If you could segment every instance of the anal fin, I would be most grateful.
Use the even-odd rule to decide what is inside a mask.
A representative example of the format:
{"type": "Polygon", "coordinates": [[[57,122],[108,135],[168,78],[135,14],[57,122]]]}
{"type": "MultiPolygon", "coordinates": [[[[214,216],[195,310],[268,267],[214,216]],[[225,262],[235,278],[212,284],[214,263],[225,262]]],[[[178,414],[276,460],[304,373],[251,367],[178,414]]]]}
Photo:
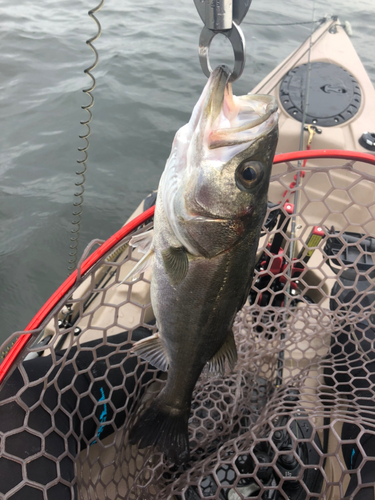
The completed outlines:
{"type": "Polygon", "coordinates": [[[208,362],[208,368],[209,372],[220,375],[224,375],[225,369],[225,360],[227,360],[229,365],[230,369],[233,370],[237,361],[237,351],[233,333],[234,332],[230,331],[225,341],[221,347],[216,353],[208,362]]]}
{"type": "Polygon", "coordinates": [[[135,343],[132,348],[132,351],[143,359],[147,361],[155,367],[163,371],[167,371],[169,363],[160,337],[157,332],[156,334],[141,340],[135,343]]]}
{"type": "Polygon", "coordinates": [[[161,252],[163,260],[165,270],[169,278],[169,280],[172,286],[177,285],[184,279],[188,271],[189,264],[187,254],[185,248],[182,247],[180,248],[169,247],[161,252]]]}

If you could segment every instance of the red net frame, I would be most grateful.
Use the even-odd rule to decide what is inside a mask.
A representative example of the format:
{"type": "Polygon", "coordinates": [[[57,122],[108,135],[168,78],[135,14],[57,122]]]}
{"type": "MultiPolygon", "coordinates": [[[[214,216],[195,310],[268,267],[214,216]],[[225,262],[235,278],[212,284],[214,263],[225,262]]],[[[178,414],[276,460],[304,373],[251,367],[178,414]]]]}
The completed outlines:
{"type": "MultiPolygon", "coordinates": [[[[275,165],[286,162],[326,158],[331,159],[339,159],[355,161],[360,161],[375,165],[375,156],[371,154],[353,151],[335,150],[311,150],[284,153],[275,155],[273,164],[275,165]]],[[[154,207],[152,207],[128,223],[104,243],[89,257],[82,263],[79,274],[83,275],[104,255],[126,236],[154,215],[154,207]]],[[[78,275],[78,269],[68,277],[44,305],[25,328],[25,332],[33,330],[39,327],[51,311],[69,292],[76,282],[78,275]]],[[[31,339],[33,334],[26,333],[19,337],[3,361],[0,366],[0,385],[31,339]]]]}
{"type": "MultiPolygon", "coordinates": [[[[171,473],[160,454],[148,449],[128,448],[126,434],[136,414],[146,403],[137,391],[140,407],[133,406],[127,412],[125,424],[118,428],[110,442],[84,437],[87,446],[77,456],[69,455],[77,473],[70,485],[59,471],[61,458],[42,447],[52,432],[68,445],[67,438],[56,425],[44,431],[29,427],[28,420],[32,413],[46,407],[42,396],[32,408],[26,408],[22,395],[38,382],[29,378],[22,360],[27,352],[33,354],[41,349],[32,342],[51,322],[56,337],[45,349],[53,359],[61,335],[57,322],[67,300],[80,307],[86,294],[97,295],[99,304],[86,313],[80,309],[79,322],[83,335],[74,336],[74,321],[68,332],[68,341],[57,371],[73,367],[73,361],[68,356],[68,350],[81,349],[80,340],[91,327],[101,336],[101,346],[105,346],[109,332],[115,322],[121,326],[129,324],[111,318],[103,329],[93,321],[88,327],[84,319],[92,320],[98,307],[109,307],[118,312],[125,303],[108,300],[108,294],[121,281],[120,272],[140,258],[128,247],[129,255],[113,263],[109,257],[122,249],[133,233],[150,229],[153,207],[132,221],[103,244],[88,259],[82,258],[77,269],[54,294],[28,326],[28,332],[16,332],[11,339],[21,334],[1,368],[4,381],[13,369],[23,377],[23,386],[13,399],[1,400],[8,382],[2,385],[0,392],[0,421],[5,406],[15,403],[28,417],[0,435],[0,465],[8,461],[21,471],[18,483],[4,491],[6,500],[32,486],[39,489],[44,500],[53,498],[53,488],[63,485],[72,489],[75,483],[78,487],[78,499],[157,499],[190,500],[198,498],[242,500],[250,494],[246,482],[251,481],[252,495],[261,498],[277,490],[278,498],[289,498],[288,493],[295,488],[304,489],[307,498],[322,498],[326,500],[341,500],[346,495],[349,478],[357,474],[358,484],[353,494],[369,485],[361,475],[362,469],[375,458],[363,448],[364,437],[375,438],[375,422],[369,416],[371,411],[356,393],[357,387],[352,385],[353,401],[346,400],[335,377],[350,358],[344,358],[337,366],[325,358],[332,339],[334,347],[346,347],[338,338],[343,323],[354,329],[359,318],[369,318],[369,310],[351,300],[346,310],[337,312],[327,309],[327,299],[337,297],[330,289],[333,280],[320,267],[329,260],[322,250],[323,244],[316,245],[316,261],[311,266],[324,280],[317,284],[307,278],[308,268],[299,275],[302,286],[301,308],[292,304],[294,277],[293,260],[283,251],[290,270],[280,267],[280,254],[269,250],[268,239],[282,234],[287,246],[294,240],[282,225],[272,229],[264,228],[265,237],[261,246],[270,261],[256,270],[253,285],[257,295],[256,301],[245,305],[233,325],[240,360],[234,372],[213,380],[202,377],[196,387],[189,428],[193,461],[186,470],[171,473]],[[289,303],[276,305],[269,300],[267,307],[261,305],[262,291],[256,280],[271,274],[270,284],[265,288],[275,300],[279,292],[271,285],[277,280],[286,284],[284,295],[289,295],[289,303]],[[34,456],[23,458],[14,448],[14,443],[25,436],[42,444],[34,456]],[[345,464],[340,454],[342,445],[356,445],[364,459],[354,467],[345,464]],[[260,478],[263,468],[260,452],[266,450],[269,456],[267,471],[271,471],[277,482],[267,486],[260,478]],[[98,287],[96,278],[102,267],[115,269],[114,282],[98,287]],[[360,433],[347,439],[336,428],[344,422],[356,425],[360,433]],[[279,465],[291,459],[300,466],[298,474],[290,477],[287,467],[284,476],[279,465]],[[292,447],[289,453],[275,445],[279,433],[292,438],[292,447]],[[333,390],[329,393],[322,372],[328,366],[334,367],[333,390]],[[44,484],[38,475],[43,463],[57,471],[44,484]],[[327,428],[330,434],[328,451],[323,451],[318,444],[327,428]],[[317,489],[308,478],[314,469],[320,473],[321,485],[317,489]],[[242,471],[238,460],[253,461],[253,470],[242,471]],[[305,292],[313,294],[319,291],[320,299],[311,304],[305,292]],[[329,425],[323,421],[328,410],[331,416],[329,425]],[[106,452],[116,452],[109,462],[106,452]],[[308,447],[311,452],[309,457],[304,456],[308,447]],[[80,288],[88,283],[88,290],[80,288]],[[329,286],[323,284],[330,278],[329,286]]],[[[269,200],[279,203],[277,210],[290,221],[295,217],[288,204],[301,195],[296,214],[306,227],[296,240],[303,244],[312,225],[324,223],[340,214],[340,206],[331,205],[328,197],[338,191],[351,209],[357,206],[360,219],[371,218],[363,233],[375,235],[375,177],[364,163],[375,165],[375,155],[341,151],[310,151],[276,155],[269,200]],[[290,162],[320,158],[323,165],[312,161],[299,185],[291,182],[301,168],[290,162]],[[317,178],[320,183],[328,182],[321,193],[316,192],[310,182],[317,178]],[[320,200],[321,204],[330,215],[315,214],[315,204],[320,200]],[[366,189],[371,198],[364,201],[361,192],[366,189]],[[340,175],[348,178],[348,183],[341,184],[340,175]]],[[[57,378],[46,378],[42,378],[46,388],[56,388],[57,395],[76,390],[72,382],[60,392],[57,378]]],[[[337,240],[342,240],[343,230],[349,230],[351,214],[344,212],[337,240]]],[[[100,431],[103,404],[96,400],[96,413],[92,417],[100,431]]],[[[370,391],[375,402],[374,369],[362,377],[373,384],[370,391]]],[[[375,354],[375,341],[365,354],[358,351],[359,359],[366,365],[366,356],[375,354]]],[[[129,290],[150,282],[147,276],[129,286],[129,290]]],[[[138,301],[128,294],[126,299],[134,304],[138,301]]],[[[140,323],[147,323],[143,308],[140,323]]],[[[73,378],[77,383],[81,372],[77,370],[73,378]]],[[[164,383],[153,376],[151,383],[164,383]]],[[[113,367],[108,357],[103,357],[108,366],[113,367]]],[[[138,368],[147,364],[138,358],[138,368]]],[[[148,384],[148,390],[156,392],[154,385],[148,384]]],[[[49,412],[53,417],[60,405],[49,412]]],[[[123,370],[124,382],[130,372],[123,370]]],[[[107,424],[114,424],[115,414],[107,424]]],[[[120,387],[116,382],[111,390],[120,387]]]]}

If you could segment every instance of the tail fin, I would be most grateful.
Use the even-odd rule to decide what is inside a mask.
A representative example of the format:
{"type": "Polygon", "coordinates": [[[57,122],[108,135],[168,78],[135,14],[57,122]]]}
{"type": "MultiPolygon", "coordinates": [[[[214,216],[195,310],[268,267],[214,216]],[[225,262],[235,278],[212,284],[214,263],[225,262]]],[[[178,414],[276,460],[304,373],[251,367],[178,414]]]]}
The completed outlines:
{"type": "Polygon", "coordinates": [[[187,462],[190,458],[188,435],[188,426],[189,410],[185,411],[163,405],[159,398],[156,398],[151,405],[140,417],[130,431],[129,440],[131,444],[138,444],[139,448],[143,448],[149,446],[154,446],[164,453],[165,458],[177,465],[187,462]]]}

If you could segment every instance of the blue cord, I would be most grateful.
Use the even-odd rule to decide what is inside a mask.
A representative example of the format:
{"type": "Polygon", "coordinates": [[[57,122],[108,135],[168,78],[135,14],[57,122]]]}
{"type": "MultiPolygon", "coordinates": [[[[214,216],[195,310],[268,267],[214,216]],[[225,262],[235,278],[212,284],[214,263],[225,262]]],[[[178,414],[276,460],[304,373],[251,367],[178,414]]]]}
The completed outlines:
{"type": "MultiPolygon", "coordinates": [[[[107,415],[107,405],[108,404],[104,403],[104,407],[100,416],[99,419],[100,422],[103,423],[106,421],[107,415]]],[[[98,402],[105,400],[105,395],[104,390],[101,386],[100,390],[101,394],[101,397],[98,402]]],[[[98,439],[103,431],[104,427],[105,426],[101,425],[98,430],[97,435],[97,437],[98,439]]],[[[96,438],[90,445],[90,446],[96,443],[96,438]]]]}

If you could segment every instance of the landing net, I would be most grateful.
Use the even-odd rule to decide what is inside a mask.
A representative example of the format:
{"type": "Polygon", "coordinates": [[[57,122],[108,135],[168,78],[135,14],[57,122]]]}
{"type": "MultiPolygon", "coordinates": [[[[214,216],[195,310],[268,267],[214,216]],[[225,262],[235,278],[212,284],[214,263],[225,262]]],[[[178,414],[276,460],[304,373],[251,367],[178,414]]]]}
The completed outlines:
{"type": "Polygon", "coordinates": [[[0,369],[0,376],[4,378],[0,391],[0,487],[1,499],[122,499],[235,500],[247,498],[270,499],[310,499],[374,498],[375,442],[375,315],[374,310],[375,195],[374,156],[357,153],[313,151],[276,156],[269,196],[269,209],[263,229],[251,296],[235,320],[234,331],[239,357],[235,372],[216,378],[204,372],[196,385],[189,423],[191,462],[180,468],[170,465],[153,449],[140,450],[128,444],[128,431],[139,412],[143,410],[164,385],[166,376],[129,352],[132,342],[155,332],[149,289],[151,275],[147,272],[131,283],[120,283],[142,255],[128,245],[132,235],[151,229],[153,208],[104,243],[85,261],[44,307],[25,332],[17,332],[0,347],[1,352],[15,342],[0,369]],[[295,186],[296,159],[309,159],[295,186]]]}

